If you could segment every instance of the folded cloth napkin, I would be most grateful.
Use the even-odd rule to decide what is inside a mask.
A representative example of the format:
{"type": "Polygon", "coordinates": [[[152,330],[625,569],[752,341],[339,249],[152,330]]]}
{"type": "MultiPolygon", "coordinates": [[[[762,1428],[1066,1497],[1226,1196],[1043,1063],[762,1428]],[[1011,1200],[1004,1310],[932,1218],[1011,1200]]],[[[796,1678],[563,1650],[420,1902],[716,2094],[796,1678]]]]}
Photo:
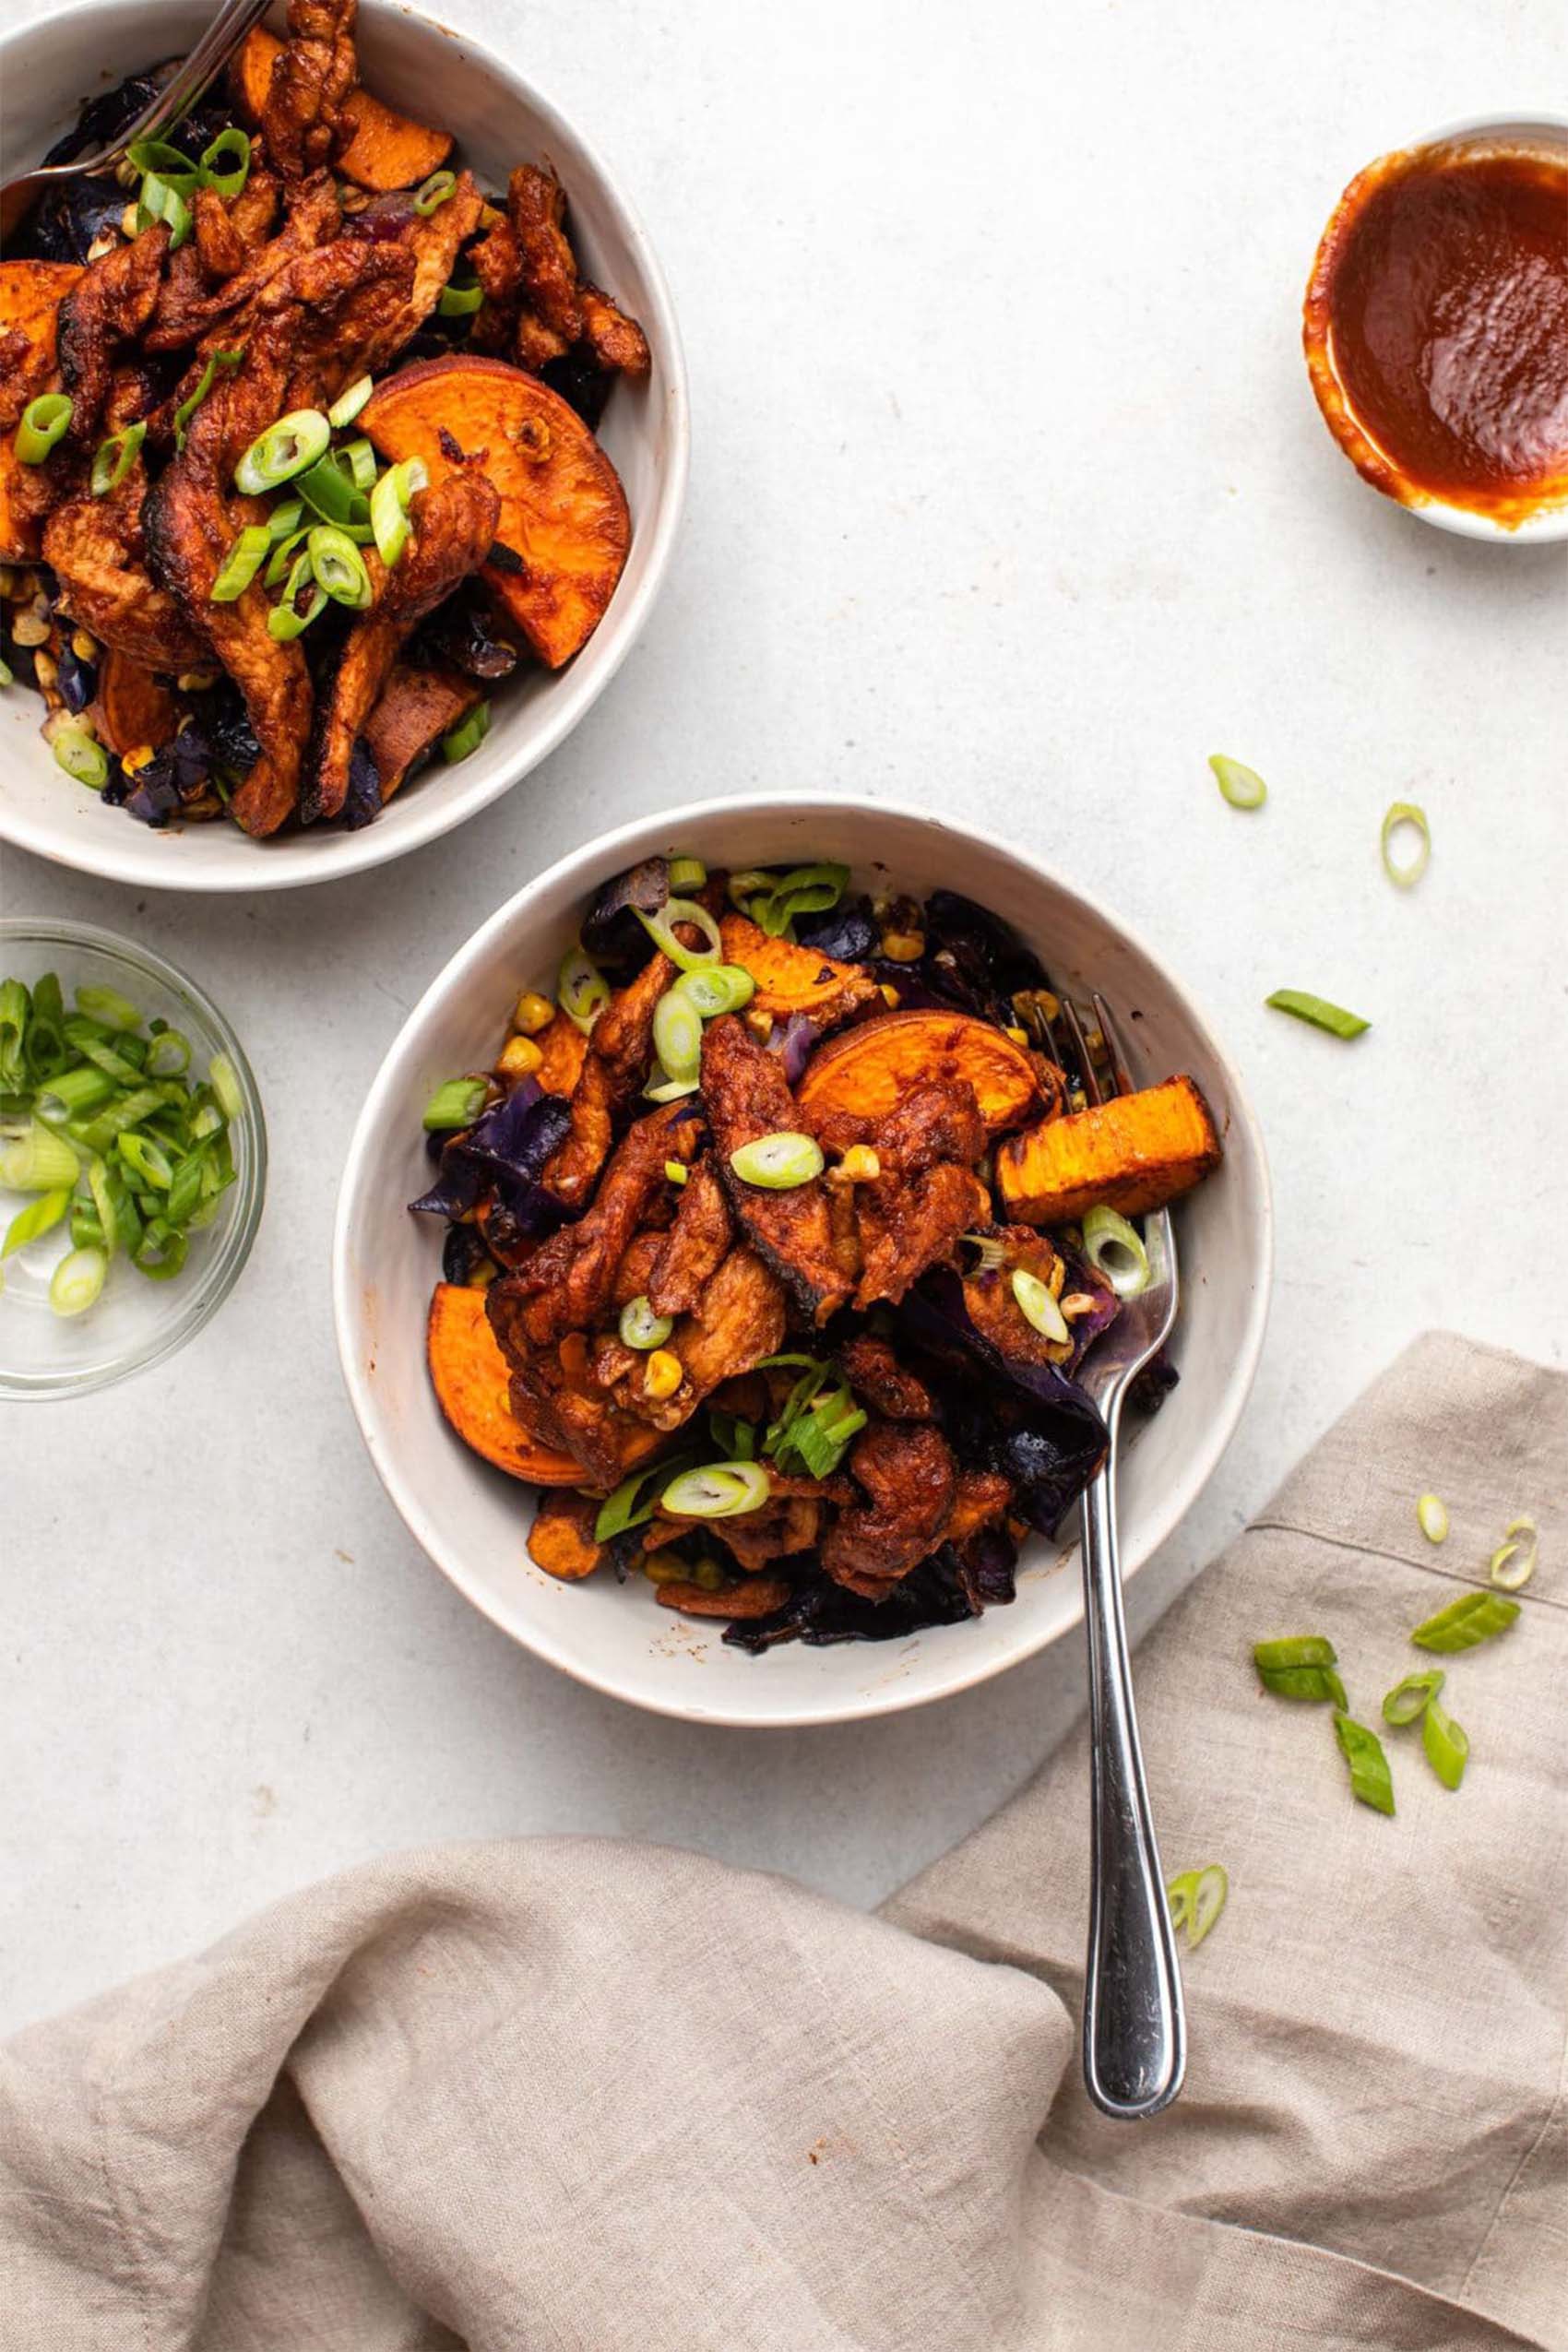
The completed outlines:
{"type": "Polygon", "coordinates": [[[1140,1656],[1141,1715],[1167,1869],[1224,1861],[1230,1905],[1186,1970],[1193,2058],[1182,2103],[1142,2127],[1111,2126],[1088,2108],[1078,2082],[1076,2022],[1087,1893],[1087,1764],[1080,1732],[1004,1812],[873,1918],[684,1853],[576,1838],[450,1848],[386,1860],[287,1900],[208,1952],[18,2037],[0,2057],[0,2344],[6,2352],[1271,2352],[1272,2346],[1468,2352],[1568,2346],[1568,2116],[1564,2102],[1566,1865],[1562,1691],[1568,1685],[1568,1379],[1445,1336],[1420,1341],[1320,1444],[1273,1504],[1151,1634],[1140,1656]],[[1442,1788],[1410,1732],[1388,1732],[1399,1812],[1392,1820],[1353,1803],[1326,1710],[1260,1694],[1248,1658],[1254,1638],[1312,1631],[1335,1640],[1356,1713],[1376,1722],[1381,1693],[1426,1659],[1407,1645],[1409,1627],[1477,1582],[1508,1517],[1538,1516],[1543,1562],[1511,1631],[1449,1663],[1448,1702],[1474,1745],[1462,1790],[1442,1788]],[[1419,1533],[1413,1502],[1428,1487],[1445,1495],[1454,1530],[1440,1550],[1419,1533]]]}

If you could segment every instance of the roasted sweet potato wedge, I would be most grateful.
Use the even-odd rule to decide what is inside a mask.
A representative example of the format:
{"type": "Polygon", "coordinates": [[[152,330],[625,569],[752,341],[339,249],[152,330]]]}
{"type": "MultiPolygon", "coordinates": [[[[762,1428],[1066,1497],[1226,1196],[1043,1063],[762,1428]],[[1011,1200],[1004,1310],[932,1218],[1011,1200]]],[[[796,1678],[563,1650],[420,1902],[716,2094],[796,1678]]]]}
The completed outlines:
{"type": "Polygon", "coordinates": [[[923,1080],[961,1078],[971,1085],[989,1134],[995,1135],[1020,1125],[1044,1108],[1044,1090],[1029,1055],[994,1026],[970,1016],[936,1010],[896,1011],[866,1021],[826,1041],[814,1053],[795,1091],[799,1104],[815,1117],[836,1110],[868,1119],[885,1117],[911,1087],[923,1080]]]}
{"type": "Polygon", "coordinates": [[[1194,1079],[1183,1075],[1046,1123],[1007,1139],[994,1159],[997,1186],[1012,1218],[1047,1227],[1077,1220],[1093,1206],[1100,1203],[1130,1218],[1162,1206],[1196,1185],[1220,1161],[1220,1147],[1209,1111],[1194,1079]]]}
{"type": "Polygon", "coordinates": [[[603,1548],[594,1540],[593,1528],[599,1506],[591,1497],[553,1493],[543,1497],[526,1547],[531,1559],[550,1574],[566,1581],[577,1581],[591,1574],[600,1562],[603,1548]]]}
{"type": "MultiPolygon", "coordinates": [[[[351,90],[342,109],[350,135],[334,161],[340,175],[366,190],[382,193],[415,186],[445,163],[453,144],[451,135],[428,127],[390,109],[361,87],[351,90]]],[[[245,121],[254,128],[260,123],[275,61],[282,44],[273,34],[258,27],[248,35],[231,71],[234,99],[245,121]]]]}
{"type": "Polygon", "coordinates": [[[588,1038],[567,1015],[558,1010],[547,1027],[533,1039],[544,1057],[534,1076],[544,1092],[569,1098],[575,1087],[588,1052],[588,1038]]]}
{"type": "Polygon", "coordinates": [[[84,274],[78,266],[35,260],[0,261],[0,329],[24,334],[33,352],[51,366],[53,362],[58,306],[84,274]]]}
{"type": "Polygon", "coordinates": [[[481,571],[486,586],[547,666],[558,669],[586,643],[604,612],[625,563],[632,533],[626,501],[615,470],[588,429],[565,402],[536,378],[495,358],[457,355],[417,362],[384,381],[362,413],[360,427],[384,457],[396,460],[419,457],[435,482],[452,472],[459,454],[484,455],[484,469],[501,497],[496,552],[481,571]]]}
{"type": "Polygon", "coordinates": [[[118,755],[148,745],[155,750],[172,740],[179,723],[180,707],[168,689],[150,671],[126,654],[109,647],[101,655],[96,707],[99,734],[104,742],[118,755]]]}
{"type": "Polygon", "coordinates": [[[0,561],[12,563],[31,561],[40,552],[37,517],[20,511],[13,492],[23,469],[14,448],[14,425],[27,401],[48,386],[54,372],[58,307],[84,273],[77,266],[28,260],[0,262],[0,350],[6,354],[0,390],[6,394],[0,434],[0,561]],[[21,338],[27,348],[23,352],[12,339],[21,338]]]}
{"type": "Polygon", "coordinates": [[[746,969],[755,983],[754,1007],[782,1021],[801,1013],[819,1028],[840,1019],[878,994],[877,981],[857,968],[781,938],[771,937],[742,914],[732,912],[723,915],[720,925],[724,960],[746,969]]]}
{"type": "Polygon", "coordinates": [[[545,1446],[516,1418],[509,1396],[510,1370],[487,1320],[482,1290],[443,1281],[434,1289],[427,1324],[427,1357],[436,1396],[448,1421],[470,1448],[511,1476],[540,1485],[575,1487],[583,1481],[581,1467],[570,1456],[545,1446]]]}
{"type": "Polygon", "coordinates": [[[391,800],[413,766],[481,699],[480,683],[456,671],[398,661],[394,666],[362,731],[376,764],[383,804],[391,800]]]}

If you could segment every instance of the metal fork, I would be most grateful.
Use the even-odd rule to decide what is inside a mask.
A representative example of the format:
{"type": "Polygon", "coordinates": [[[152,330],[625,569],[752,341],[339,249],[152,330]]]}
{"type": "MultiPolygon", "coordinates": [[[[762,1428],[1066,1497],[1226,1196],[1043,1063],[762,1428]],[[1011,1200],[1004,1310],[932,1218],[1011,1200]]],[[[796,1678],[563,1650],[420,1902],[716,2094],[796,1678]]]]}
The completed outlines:
{"type": "MultiPolygon", "coordinates": [[[[1086,2086],[1096,2106],[1111,2118],[1133,2120],[1154,2114],[1177,2097],[1185,2072],[1186,2033],[1180,1970],[1139,1745],[1121,1586],[1115,1503],[1121,1408],[1130,1384],[1163,1346],[1175,1322],[1179,1294],[1176,1252],[1168,1211],[1159,1210],[1143,1220],[1151,1279],[1088,1352],[1077,1376],[1101,1412],[1111,1439],[1106,1461],[1083,1495],[1081,1544],[1088,1653],[1091,1785],[1091,1896],[1083,2019],[1083,2061],[1086,2086]]],[[[1131,1088],[1126,1056],[1104,999],[1096,992],[1091,1000],[1105,1053],[1099,1067],[1075,1008],[1062,999],[1062,1019],[1074,1043],[1087,1098],[1095,1106],[1131,1088]]]]}
{"type": "Polygon", "coordinates": [[[110,145],[94,155],[51,166],[39,166],[0,184],[0,244],[9,237],[36,200],[53,184],[78,175],[99,175],[114,170],[135,141],[158,136],[200,101],[253,27],[266,12],[270,0],[225,0],[210,26],[145,110],[110,145]]]}

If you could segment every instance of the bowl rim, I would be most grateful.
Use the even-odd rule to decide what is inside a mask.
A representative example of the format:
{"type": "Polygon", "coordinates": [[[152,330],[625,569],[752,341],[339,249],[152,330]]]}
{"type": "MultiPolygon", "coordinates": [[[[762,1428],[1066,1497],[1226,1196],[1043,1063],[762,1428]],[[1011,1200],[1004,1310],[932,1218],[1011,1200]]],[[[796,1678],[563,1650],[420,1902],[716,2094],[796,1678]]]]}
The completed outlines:
{"type": "MultiPolygon", "coordinates": [[[[1406,502],[1380,491],[1385,501],[1422,522],[1454,535],[1494,545],[1530,549],[1555,544],[1568,538],[1568,495],[1510,526],[1489,515],[1431,497],[1406,502]]],[[[1351,185],[1389,158],[1463,140],[1526,130],[1555,134],[1568,144],[1568,115],[1544,106],[1493,109],[1449,121],[1416,138],[1383,151],[1356,172],[1336,198],[1314,251],[1313,271],[1351,185]]],[[[1324,334],[1322,357],[1354,429],[1375,449],[1378,445],[1355,410],[1335,367],[1331,338],[1324,334]]],[[[1355,463],[1325,410],[1317,379],[1309,368],[1314,397],[1337,449],[1353,467],[1355,463]]]]}
{"type": "Polygon", "coordinates": [[[807,817],[829,826],[849,811],[891,817],[985,844],[1040,884],[1088,907],[1156,969],[1212,1053],[1228,1088],[1232,1127],[1244,1133],[1258,1176],[1257,1273],[1220,1410],[1158,1504],[1135,1560],[1122,1572],[1128,1582],[1164,1544],[1206,1488],[1239,1424],[1256,1376],[1271,1301],[1274,1254],[1272,1183],[1262,1130],[1239,1071],[1192,993],[1136,931],[1052,867],[980,825],[956,824],[921,804],[860,793],[800,797],[750,792],[679,804],[629,821],[564,855],[513,894],[449,957],[415,1003],[381,1061],[355,1123],[341,1173],[333,1226],[332,1312],[340,1367],[359,1431],[376,1474],[407,1528],[434,1567],[506,1637],[590,1689],[649,1713],[692,1722],[755,1731],[801,1729],[890,1716],[956,1696],[1039,1654],[1083,1623],[1082,1587],[1075,1581],[1070,1614],[1061,1625],[1026,1632],[1004,1656],[977,1660],[937,1689],[910,1693],[897,1683],[844,1703],[810,1704],[764,1719],[726,1705],[694,1706],[631,1691],[540,1628],[523,1633],[505,1621],[469,1576],[444,1556],[442,1539],[416,1489],[377,1443],[367,1379],[353,1344],[357,1293],[364,1278],[351,1270],[350,1230],[355,1197],[376,1159],[376,1140],[386,1125],[394,1095],[405,1087],[415,1036],[430,1015],[514,925],[526,902],[557,889],[582,889],[648,850],[650,839],[675,831],[694,837],[740,816],[762,813],[807,817]]]}
{"type": "Polygon", "coordinates": [[[234,1069],[244,1105],[247,1145],[237,1173],[234,1208],[221,1239],[188,1286],[185,1304],[153,1343],[131,1348],[104,1365],[86,1372],[26,1377],[0,1369],[0,1402],[50,1403],[99,1392],[166,1360],[200,1332],[232,1292],[251,1254],[265,1206],[268,1160],[267,1124],[260,1091],[245,1051],[226,1016],[200,984],[153,949],[94,924],[53,918],[0,918],[0,964],[13,944],[89,950],[120,965],[127,973],[148,978],[194,1006],[234,1069]]]}
{"type": "MultiPolygon", "coordinates": [[[[639,532],[645,562],[635,584],[619,584],[592,642],[607,639],[599,668],[590,672],[576,660],[556,672],[536,740],[491,778],[464,786],[459,769],[445,771],[448,792],[422,794],[402,838],[386,837],[379,824],[325,835],[315,846],[326,855],[285,863],[267,857],[266,843],[255,844],[255,861],[236,861],[233,870],[182,872],[172,855],[167,873],[128,865],[116,852],[113,832],[88,831],[80,839],[12,806],[0,781],[0,839],[45,860],[125,886],[231,895],[304,887],[350,877],[415,853],[496,802],[554,754],[611,684],[644,629],[666,579],[683,519],[690,473],[691,415],[689,380],[682,336],[665,273],[639,213],[595,144],[547,93],[468,26],[456,33],[427,10],[400,0],[362,0],[367,17],[411,19],[464,51],[464,63],[493,76],[538,116],[546,139],[558,136],[576,148],[636,261],[648,293],[640,319],[664,374],[662,423],[667,447],[656,473],[657,493],[649,519],[639,532]]],[[[132,0],[76,0],[76,4],[0,30],[0,77],[15,50],[38,38],[44,27],[90,45],[91,20],[121,20],[139,14],[132,0]]],[[[155,39],[159,5],[147,12],[149,41],[155,39]]]]}

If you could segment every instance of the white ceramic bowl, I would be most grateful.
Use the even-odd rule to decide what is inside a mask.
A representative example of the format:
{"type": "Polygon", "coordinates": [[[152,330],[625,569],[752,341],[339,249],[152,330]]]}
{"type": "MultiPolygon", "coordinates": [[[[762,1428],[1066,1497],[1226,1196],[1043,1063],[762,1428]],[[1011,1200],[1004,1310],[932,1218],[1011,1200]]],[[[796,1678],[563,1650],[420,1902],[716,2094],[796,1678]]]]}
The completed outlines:
{"type": "Polygon", "coordinates": [[[1184,1303],[1172,1350],[1182,1382],[1134,1445],[1121,1481],[1122,1556],[1129,1575],[1146,1561],[1199,1493],[1234,1430],[1253,1380],[1264,1334],[1272,1256],[1270,1198],[1263,1143],[1237,1075],[1191,1002],[1151,953],[1111,919],[1019,852],[919,812],[868,802],[718,800],[639,822],[597,840],[540,875],[490,919],[430,986],[394,1043],[358,1120],[340,1191],[335,1240],[334,1300],[340,1359],[353,1408],[375,1467],[412,1535],[463,1594],[517,1640],[588,1684],[662,1714],[751,1727],[825,1723],[898,1711],[979,1683],[1054,1641],[1082,1615],[1075,1546],[1035,1540],[1024,1557],[1016,1602],[968,1622],[885,1643],[813,1648],[792,1643],[756,1658],[722,1645],[722,1626],[666,1612],[641,1581],[622,1587],[608,1574],[569,1586],[540,1573],[525,1554],[535,1494],[472,1455],[443,1420],[426,1373],[423,1341],[429,1296],[439,1273],[444,1227],[405,1208],[430,1181],[421,1114],[434,1087],[451,1073],[490,1063],[519,989],[552,986],[556,968],[597,885],[645,856],[681,849],[732,869],[834,858],[850,863],[859,887],[957,888],[1012,923],[1039,951],[1058,988],[1100,988],[1120,1011],[1146,1079],[1189,1070],[1203,1087],[1224,1137],[1223,1167],[1177,1211],[1184,1303]]]}
{"type": "MultiPolygon", "coordinates": [[[[1493,517],[1432,497],[1391,501],[1427,524],[1461,536],[1515,547],[1538,545],[1568,539],[1568,502],[1560,501],[1510,526],[1493,517]]],[[[1568,149],[1568,116],[1536,110],[1479,114],[1443,125],[1396,153],[1442,146],[1525,146],[1568,149]]],[[[1309,345],[1309,369],[1319,407],[1341,452],[1355,462],[1346,438],[1359,439],[1377,454],[1377,441],[1359,417],[1335,366],[1332,336],[1327,333],[1309,345]]],[[[1325,229],[1318,254],[1334,233],[1345,199],[1366,172],[1349,184],[1325,229]]],[[[1376,171],[1376,161],[1364,171],[1376,171]]]]}
{"type": "MultiPolygon", "coordinates": [[[[0,837],[62,863],[138,886],[241,893],[339,878],[399,857],[460,824],[529,774],[563,741],[608,683],[642,627],[666,572],[684,497],[689,442],[687,387],[678,330],[660,268],[627,199],[582,136],[512,66],[468,32],[455,32],[409,8],[363,0],[358,35],[363,78],[378,97],[457,133],[463,156],[485,184],[500,186],[518,160],[550,159],[568,191],[576,241],[587,271],[643,323],[653,360],[646,386],[616,385],[600,434],[623,480],[635,529],[628,564],[601,624],[581,654],[557,674],[538,671],[505,683],[493,697],[493,727],[483,745],[459,766],[429,766],[368,826],[355,832],[318,827],[256,843],[225,822],[154,831],[98,801],[58,768],[38,731],[42,708],[30,690],[0,696],[0,837]]],[[[0,151],[8,172],[35,159],[73,122],[80,101],[148,64],[186,50],[212,16],[211,0],[93,0],[0,36],[0,151]]]]}

